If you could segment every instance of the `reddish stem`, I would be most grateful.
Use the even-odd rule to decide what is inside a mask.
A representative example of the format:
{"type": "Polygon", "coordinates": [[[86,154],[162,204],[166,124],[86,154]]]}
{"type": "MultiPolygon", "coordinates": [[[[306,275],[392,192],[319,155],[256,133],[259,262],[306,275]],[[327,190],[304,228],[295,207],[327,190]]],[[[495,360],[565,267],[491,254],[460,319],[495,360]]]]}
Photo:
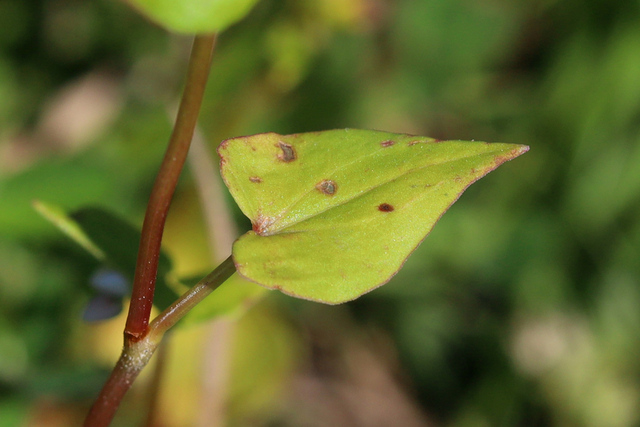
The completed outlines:
{"type": "Polygon", "coordinates": [[[140,372],[147,364],[166,332],[191,310],[196,305],[228,279],[236,271],[233,260],[230,256],[213,271],[166,309],[151,323],[148,334],[138,341],[126,340],[121,356],[85,420],[84,427],[105,427],[109,425],[122,399],[140,372]]]}
{"type": "Polygon", "coordinates": [[[187,155],[199,113],[210,68],[215,40],[215,35],[200,35],[195,37],[188,66],[186,83],[176,120],[175,126],[166,152],[152,190],[143,225],[131,300],[124,336],[124,348],[119,360],[86,418],[84,425],[94,427],[107,427],[111,422],[123,397],[152,355],[159,341],[143,340],[149,329],[149,319],[153,300],[161,242],[165,221],[171,200],[187,155]]]}
{"type": "Polygon", "coordinates": [[[104,386],[105,393],[102,393],[91,408],[84,422],[84,427],[107,427],[111,422],[119,403],[129,388],[129,386],[137,376],[139,372],[134,372],[127,370],[123,367],[122,359],[120,359],[114,368],[109,378],[104,386]]]}
{"type": "Polygon", "coordinates": [[[130,306],[124,333],[126,340],[138,341],[148,332],[149,319],[153,301],[162,236],[168,209],[187,155],[198,117],[210,68],[211,60],[215,43],[215,35],[195,36],[187,73],[187,79],[176,121],[166,152],[151,193],[143,224],[130,306]]]}
{"type": "Polygon", "coordinates": [[[110,424],[123,397],[129,389],[133,382],[144,367],[148,362],[154,352],[156,344],[145,340],[125,347],[110,376],[90,410],[84,422],[84,427],[108,427],[110,424]]]}

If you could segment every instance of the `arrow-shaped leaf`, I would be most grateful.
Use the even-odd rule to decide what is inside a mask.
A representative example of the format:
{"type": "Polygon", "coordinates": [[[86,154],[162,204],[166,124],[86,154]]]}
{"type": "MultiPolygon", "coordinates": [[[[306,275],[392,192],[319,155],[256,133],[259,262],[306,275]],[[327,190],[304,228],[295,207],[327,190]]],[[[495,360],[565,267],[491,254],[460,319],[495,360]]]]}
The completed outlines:
{"type": "Polygon", "coordinates": [[[346,129],[284,136],[272,133],[230,139],[223,142],[219,149],[223,177],[238,205],[253,223],[253,229],[237,240],[232,250],[238,273],[259,284],[298,297],[333,304],[351,300],[385,283],[397,272],[411,252],[419,245],[437,221],[469,185],[504,163],[526,152],[529,148],[523,145],[458,141],[441,141],[430,138],[362,130],[346,129]]]}

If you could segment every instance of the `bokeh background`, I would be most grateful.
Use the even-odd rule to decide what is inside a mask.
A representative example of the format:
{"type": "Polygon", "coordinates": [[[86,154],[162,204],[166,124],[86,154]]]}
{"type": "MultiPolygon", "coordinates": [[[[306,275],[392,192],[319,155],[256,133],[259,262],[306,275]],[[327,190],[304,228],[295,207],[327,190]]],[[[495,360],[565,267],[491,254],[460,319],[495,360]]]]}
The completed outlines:
{"type": "MultiPolygon", "coordinates": [[[[351,303],[331,307],[292,299],[273,292],[225,318],[181,327],[168,340],[156,426],[530,426],[619,427],[640,425],[640,1],[629,0],[262,0],[247,18],[220,36],[200,124],[202,154],[191,159],[180,185],[167,226],[165,244],[179,278],[206,273],[229,249],[215,247],[250,226],[227,196],[213,196],[213,205],[228,204],[212,223],[203,194],[215,194],[215,181],[202,157],[216,163],[215,148],[224,138],[270,131],[289,133],[349,127],[418,134],[444,139],[470,139],[528,144],[531,151],[481,180],[463,195],[391,282],[351,303]]],[[[36,198],[71,210],[88,205],[104,207],[140,226],[149,191],[171,128],[171,116],[179,96],[191,41],[188,37],[167,34],[116,0],[0,0],[0,426],[78,426],[120,351],[124,317],[91,325],[81,320],[89,295],[86,284],[99,265],[34,211],[30,203],[36,198]]],[[[143,423],[156,368],[151,365],[125,400],[114,426],[134,426],[143,423]]]]}

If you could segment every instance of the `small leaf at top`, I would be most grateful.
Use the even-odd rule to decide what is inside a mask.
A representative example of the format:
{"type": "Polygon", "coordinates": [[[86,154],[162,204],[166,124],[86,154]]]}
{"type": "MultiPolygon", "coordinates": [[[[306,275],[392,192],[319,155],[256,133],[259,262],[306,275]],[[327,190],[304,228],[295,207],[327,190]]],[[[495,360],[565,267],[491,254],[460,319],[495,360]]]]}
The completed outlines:
{"type": "Polygon", "coordinates": [[[442,215],[469,185],[504,163],[528,151],[528,147],[514,144],[436,140],[431,138],[363,130],[346,129],[284,136],[272,133],[228,139],[218,149],[224,181],[241,209],[252,221],[253,230],[240,237],[234,244],[233,255],[237,270],[241,275],[261,285],[296,297],[333,304],[349,301],[387,282],[400,268],[408,256],[422,241],[442,215]]]}
{"type": "Polygon", "coordinates": [[[171,31],[192,34],[220,32],[241,19],[251,10],[258,0],[125,0],[154,21],[171,31]]]}

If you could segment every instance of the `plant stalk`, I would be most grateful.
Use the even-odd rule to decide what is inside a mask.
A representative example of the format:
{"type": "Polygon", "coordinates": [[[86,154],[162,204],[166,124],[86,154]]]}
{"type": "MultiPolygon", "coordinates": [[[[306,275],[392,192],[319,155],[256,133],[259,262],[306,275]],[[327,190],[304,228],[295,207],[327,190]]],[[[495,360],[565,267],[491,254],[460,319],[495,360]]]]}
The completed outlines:
{"type": "Polygon", "coordinates": [[[235,271],[235,266],[231,255],[213,271],[185,293],[151,322],[148,333],[140,340],[136,341],[126,340],[121,356],[85,420],[84,427],[108,427],[122,399],[140,372],[147,364],[166,332],[207,296],[225,282],[235,271]]]}
{"type": "Polygon", "coordinates": [[[188,66],[186,83],[173,131],[162,163],[152,189],[143,224],[134,280],[130,307],[125,328],[125,340],[138,340],[144,337],[148,330],[149,319],[153,301],[162,236],[168,209],[187,155],[198,117],[210,68],[215,42],[215,35],[199,35],[195,37],[188,66]]]}
{"type": "Polygon", "coordinates": [[[84,422],[84,427],[108,427],[111,422],[122,399],[131,386],[133,382],[150,359],[158,344],[145,339],[125,346],[122,353],[111,374],[89,412],[84,422]]]}
{"type": "MultiPolygon", "coordinates": [[[[124,349],[115,367],[85,419],[84,426],[91,427],[107,427],[113,418],[122,399],[140,372],[147,364],[166,330],[178,321],[190,308],[165,316],[167,327],[159,334],[155,332],[153,340],[145,338],[149,330],[149,319],[153,301],[162,236],[169,207],[187,155],[199,114],[209,73],[216,38],[215,34],[195,36],[188,67],[185,87],[173,131],[149,199],[142,230],[130,306],[124,333],[124,349]]],[[[214,276],[224,282],[233,272],[224,277],[214,276]]],[[[192,298],[192,290],[185,294],[192,298]]]]}
{"type": "Polygon", "coordinates": [[[162,336],[193,308],[207,296],[216,289],[223,283],[236,271],[232,256],[229,256],[226,260],[221,263],[216,269],[200,281],[154,319],[149,326],[148,339],[157,343],[162,339],[162,336]]]}

